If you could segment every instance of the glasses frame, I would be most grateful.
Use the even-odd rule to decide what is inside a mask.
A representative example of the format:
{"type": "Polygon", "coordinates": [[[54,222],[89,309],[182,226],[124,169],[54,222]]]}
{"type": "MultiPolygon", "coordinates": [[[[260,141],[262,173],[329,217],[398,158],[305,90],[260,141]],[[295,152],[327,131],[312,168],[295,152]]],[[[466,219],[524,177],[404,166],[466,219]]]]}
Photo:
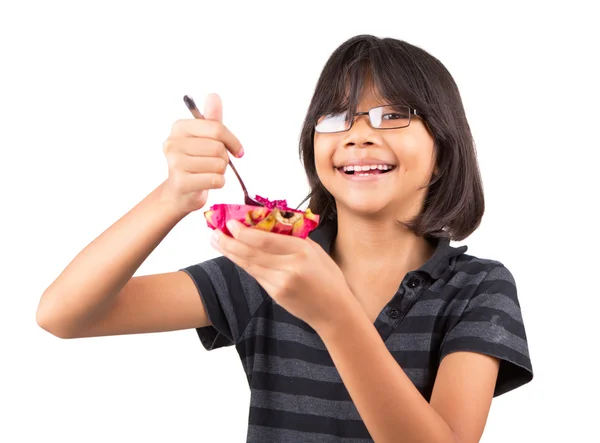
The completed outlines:
{"type": "Polygon", "coordinates": [[[319,124],[315,124],[315,132],[322,134],[330,134],[341,133],[349,131],[353,126],[357,118],[355,117],[365,115],[369,116],[368,121],[370,127],[375,130],[389,130],[400,129],[405,128],[409,126],[412,120],[412,116],[421,117],[417,110],[406,105],[402,104],[386,104],[378,106],[372,108],[367,111],[362,112],[358,112],[352,115],[352,119],[348,128],[340,131],[333,131],[321,132],[316,129],[319,124]],[[408,125],[391,128],[378,128],[373,126],[370,113],[375,109],[386,107],[393,107],[396,106],[402,106],[408,108],[409,112],[409,118],[408,125]]]}

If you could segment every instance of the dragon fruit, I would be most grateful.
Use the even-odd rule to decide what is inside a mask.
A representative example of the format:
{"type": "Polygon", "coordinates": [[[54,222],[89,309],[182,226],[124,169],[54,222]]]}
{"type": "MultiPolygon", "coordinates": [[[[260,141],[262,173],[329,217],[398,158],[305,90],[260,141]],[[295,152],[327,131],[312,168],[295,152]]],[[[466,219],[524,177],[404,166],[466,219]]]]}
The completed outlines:
{"type": "Polygon", "coordinates": [[[290,235],[301,238],[306,238],[310,232],[316,228],[319,222],[319,215],[313,214],[310,209],[299,211],[288,207],[286,200],[275,200],[271,201],[261,196],[255,196],[256,200],[265,205],[264,207],[259,206],[228,204],[214,204],[209,210],[204,212],[208,227],[221,230],[227,235],[232,236],[225,223],[231,219],[234,219],[249,227],[286,235],[290,235]]]}

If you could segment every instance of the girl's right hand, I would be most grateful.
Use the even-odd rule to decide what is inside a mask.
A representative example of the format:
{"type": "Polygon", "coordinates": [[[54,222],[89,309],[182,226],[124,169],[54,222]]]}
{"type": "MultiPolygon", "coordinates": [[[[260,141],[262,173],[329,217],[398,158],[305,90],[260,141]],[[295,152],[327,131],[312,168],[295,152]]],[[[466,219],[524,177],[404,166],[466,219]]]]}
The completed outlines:
{"type": "Polygon", "coordinates": [[[220,97],[214,93],[206,98],[204,109],[204,119],[189,119],[176,121],[169,137],[164,143],[163,149],[168,165],[168,178],[163,186],[161,198],[171,206],[179,213],[186,215],[203,207],[206,203],[208,195],[208,190],[222,188],[225,183],[224,174],[227,168],[229,161],[228,151],[238,158],[244,154],[240,141],[222,124],[222,105],[220,97]]]}

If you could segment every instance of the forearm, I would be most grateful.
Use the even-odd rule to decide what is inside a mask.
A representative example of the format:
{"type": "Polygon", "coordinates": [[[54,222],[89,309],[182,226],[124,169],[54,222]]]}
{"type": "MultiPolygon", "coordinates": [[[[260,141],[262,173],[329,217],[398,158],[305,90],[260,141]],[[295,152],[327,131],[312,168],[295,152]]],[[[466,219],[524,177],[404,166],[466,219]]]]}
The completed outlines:
{"type": "Polygon", "coordinates": [[[421,395],[387,349],[379,334],[358,303],[352,303],[339,315],[338,319],[317,330],[323,340],[344,383],[366,426],[374,440],[379,443],[417,443],[455,443],[456,439],[448,425],[421,395]]]}
{"type": "Polygon", "coordinates": [[[98,314],[124,286],[131,278],[135,272],[175,225],[183,218],[184,214],[178,214],[161,200],[162,185],[157,188],[80,252],[49,287],[44,291],[38,308],[37,319],[41,326],[64,335],[66,331],[75,330],[82,323],[98,314]]]}

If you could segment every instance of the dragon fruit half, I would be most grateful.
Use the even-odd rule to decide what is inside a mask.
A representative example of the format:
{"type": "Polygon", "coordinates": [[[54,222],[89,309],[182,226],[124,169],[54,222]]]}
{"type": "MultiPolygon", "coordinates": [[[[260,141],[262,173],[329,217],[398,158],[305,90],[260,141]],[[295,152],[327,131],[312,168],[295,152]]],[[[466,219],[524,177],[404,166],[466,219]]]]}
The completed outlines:
{"type": "Polygon", "coordinates": [[[264,207],[259,206],[228,204],[216,204],[204,213],[208,226],[213,229],[219,229],[226,234],[232,236],[225,223],[231,219],[234,219],[249,227],[286,235],[290,235],[301,238],[306,238],[310,232],[316,228],[319,222],[319,215],[313,214],[310,209],[299,211],[288,207],[286,200],[270,200],[256,195],[256,200],[265,205],[264,207]]]}

